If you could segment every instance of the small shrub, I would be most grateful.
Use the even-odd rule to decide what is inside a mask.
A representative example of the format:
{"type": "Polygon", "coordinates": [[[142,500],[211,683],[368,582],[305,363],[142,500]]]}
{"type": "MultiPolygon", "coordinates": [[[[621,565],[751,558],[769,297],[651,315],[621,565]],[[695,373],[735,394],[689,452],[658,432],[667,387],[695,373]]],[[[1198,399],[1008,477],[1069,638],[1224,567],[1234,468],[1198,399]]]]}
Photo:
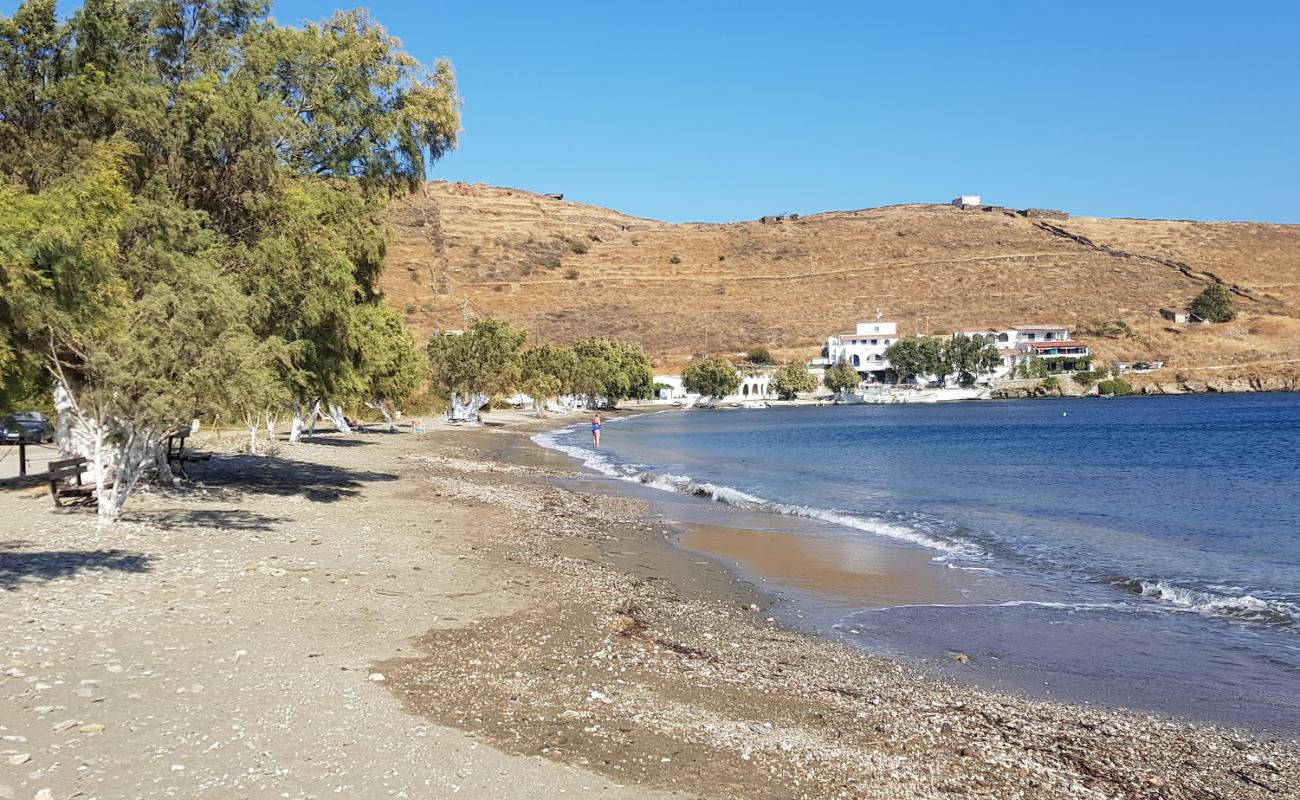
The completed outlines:
{"type": "Polygon", "coordinates": [[[1121,378],[1114,378],[1101,381],[1097,384],[1099,394],[1106,395],[1126,396],[1132,394],[1132,388],[1130,384],[1121,378]]]}
{"type": "Polygon", "coordinates": [[[566,269],[564,275],[565,279],[574,280],[579,277],[579,271],[575,268],[571,267],[566,269]]]}
{"type": "Polygon", "coordinates": [[[718,261],[721,262],[725,261],[726,258],[725,255],[719,255],[718,257],[718,261]]]}
{"type": "Polygon", "coordinates": [[[551,270],[559,268],[561,265],[561,260],[557,257],[548,260],[545,264],[546,269],[551,270]]]}
{"type": "Polygon", "coordinates": [[[769,350],[766,346],[757,346],[749,349],[746,355],[748,361],[753,364],[760,365],[764,365],[773,363],[772,357],[769,350]]]}
{"type": "Polygon", "coordinates": [[[674,255],[669,259],[669,263],[675,265],[682,263],[681,257],[674,255]]]}
{"type": "Polygon", "coordinates": [[[1099,378],[1104,377],[1104,373],[1100,374],[1089,371],[1079,371],[1074,373],[1072,377],[1074,382],[1084,387],[1091,387],[1099,378]]]}
{"type": "Polygon", "coordinates": [[[1042,389],[1053,390],[1059,388],[1059,382],[1056,376],[1049,376],[1044,378],[1039,385],[1042,389]]]}
{"type": "Polygon", "coordinates": [[[1189,308],[1190,312],[1206,321],[1219,323],[1231,321],[1236,317],[1231,294],[1228,289],[1218,283],[1208,286],[1194,299],[1189,308]]]}
{"type": "Polygon", "coordinates": [[[581,255],[589,252],[589,245],[585,242],[579,240],[571,243],[571,250],[576,254],[581,255]]]}

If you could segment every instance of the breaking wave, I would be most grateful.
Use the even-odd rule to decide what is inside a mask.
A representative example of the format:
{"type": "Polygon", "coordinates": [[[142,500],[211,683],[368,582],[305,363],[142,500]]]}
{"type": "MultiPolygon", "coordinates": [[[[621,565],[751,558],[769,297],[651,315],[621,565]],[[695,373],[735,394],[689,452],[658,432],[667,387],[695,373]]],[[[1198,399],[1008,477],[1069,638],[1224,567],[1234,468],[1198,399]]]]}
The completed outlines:
{"type": "Polygon", "coordinates": [[[1133,578],[1113,578],[1108,581],[1112,587],[1180,610],[1226,617],[1279,627],[1300,627],[1300,604],[1280,597],[1259,596],[1234,587],[1192,588],[1158,580],[1145,580],[1133,578]]]}
{"type": "Polygon", "coordinates": [[[777,514],[817,520],[936,550],[943,554],[936,560],[947,561],[953,558],[965,560],[982,560],[987,555],[973,543],[947,540],[912,527],[876,518],[819,507],[773,501],[730,487],[695,480],[689,476],[651,472],[641,465],[620,463],[593,449],[564,443],[559,440],[565,434],[578,430],[583,426],[570,426],[535,435],[532,440],[543,447],[564,453],[580,461],[585,467],[612,478],[642,484],[658,490],[704,498],[727,506],[749,511],[777,514]]]}

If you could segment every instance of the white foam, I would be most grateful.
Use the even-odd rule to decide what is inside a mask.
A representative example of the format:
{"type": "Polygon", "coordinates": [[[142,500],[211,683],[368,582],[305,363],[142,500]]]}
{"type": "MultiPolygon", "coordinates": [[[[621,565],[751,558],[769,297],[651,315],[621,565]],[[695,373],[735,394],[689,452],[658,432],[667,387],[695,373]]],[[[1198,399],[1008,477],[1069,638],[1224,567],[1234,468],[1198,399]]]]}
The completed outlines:
{"type": "Polygon", "coordinates": [[[731,487],[696,481],[689,476],[641,471],[636,466],[616,463],[599,451],[582,446],[565,444],[560,441],[561,435],[579,430],[582,425],[573,425],[533,436],[533,441],[543,447],[565,453],[581,462],[583,466],[608,477],[639,483],[658,490],[707,498],[716,502],[745,510],[778,514],[818,520],[938,551],[942,554],[936,560],[945,561],[954,557],[971,560],[982,559],[985,554],[971,543],[945,541],[910,527],[873,518],[825,508],[775,502],[731,487]]]}
{"type": "MultiPolygon", "coordinates": [[[[1202,589],[1195,589],[1159,580],[1125,580],[1113,582],[1137,594],[1184,610],[1209,614],[1236,617],[1250,620],[1293,625],[1300,624],[1300,605],[1278,598],[1264,598],[1251,594],[1231,594],[1202,589]]],[[[1221,589],[1243,591],[1240,587],[1214,587],[1221,589]]]]}

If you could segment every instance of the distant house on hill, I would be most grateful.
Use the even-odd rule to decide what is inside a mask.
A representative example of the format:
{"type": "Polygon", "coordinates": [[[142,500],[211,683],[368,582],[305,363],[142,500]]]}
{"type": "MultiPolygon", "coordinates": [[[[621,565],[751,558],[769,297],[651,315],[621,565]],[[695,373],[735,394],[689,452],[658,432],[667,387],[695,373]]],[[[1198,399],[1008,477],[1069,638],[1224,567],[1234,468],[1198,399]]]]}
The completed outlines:
{"type": "Polygon", "coordinates": [[[1186,324],[1192,321],[1193,316],[1189,311],[1169,308],[1161,308],[1159,312],[1161,317],[1169,321],[1181,324],[1186,324]]]}
{"type": "Polygon", "coordinates": [[[953,200],[952,205],[960,209],[973,208],[981,207],[981,197],[978,195],[963,195],[953,200]]]}

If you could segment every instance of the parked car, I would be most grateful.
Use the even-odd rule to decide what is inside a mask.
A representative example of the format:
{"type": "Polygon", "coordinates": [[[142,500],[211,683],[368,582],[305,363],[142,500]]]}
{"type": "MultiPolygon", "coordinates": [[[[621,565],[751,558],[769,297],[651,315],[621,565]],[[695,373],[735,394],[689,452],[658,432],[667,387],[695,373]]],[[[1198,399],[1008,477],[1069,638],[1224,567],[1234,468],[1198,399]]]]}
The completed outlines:
{"type": "Polygon", "coordinates": [[[0,444],[35,443],[53,442],[55,431],[53,424],[45,415],[39,412],[18,412],[9,415],[0,420],[0,444]]]}

